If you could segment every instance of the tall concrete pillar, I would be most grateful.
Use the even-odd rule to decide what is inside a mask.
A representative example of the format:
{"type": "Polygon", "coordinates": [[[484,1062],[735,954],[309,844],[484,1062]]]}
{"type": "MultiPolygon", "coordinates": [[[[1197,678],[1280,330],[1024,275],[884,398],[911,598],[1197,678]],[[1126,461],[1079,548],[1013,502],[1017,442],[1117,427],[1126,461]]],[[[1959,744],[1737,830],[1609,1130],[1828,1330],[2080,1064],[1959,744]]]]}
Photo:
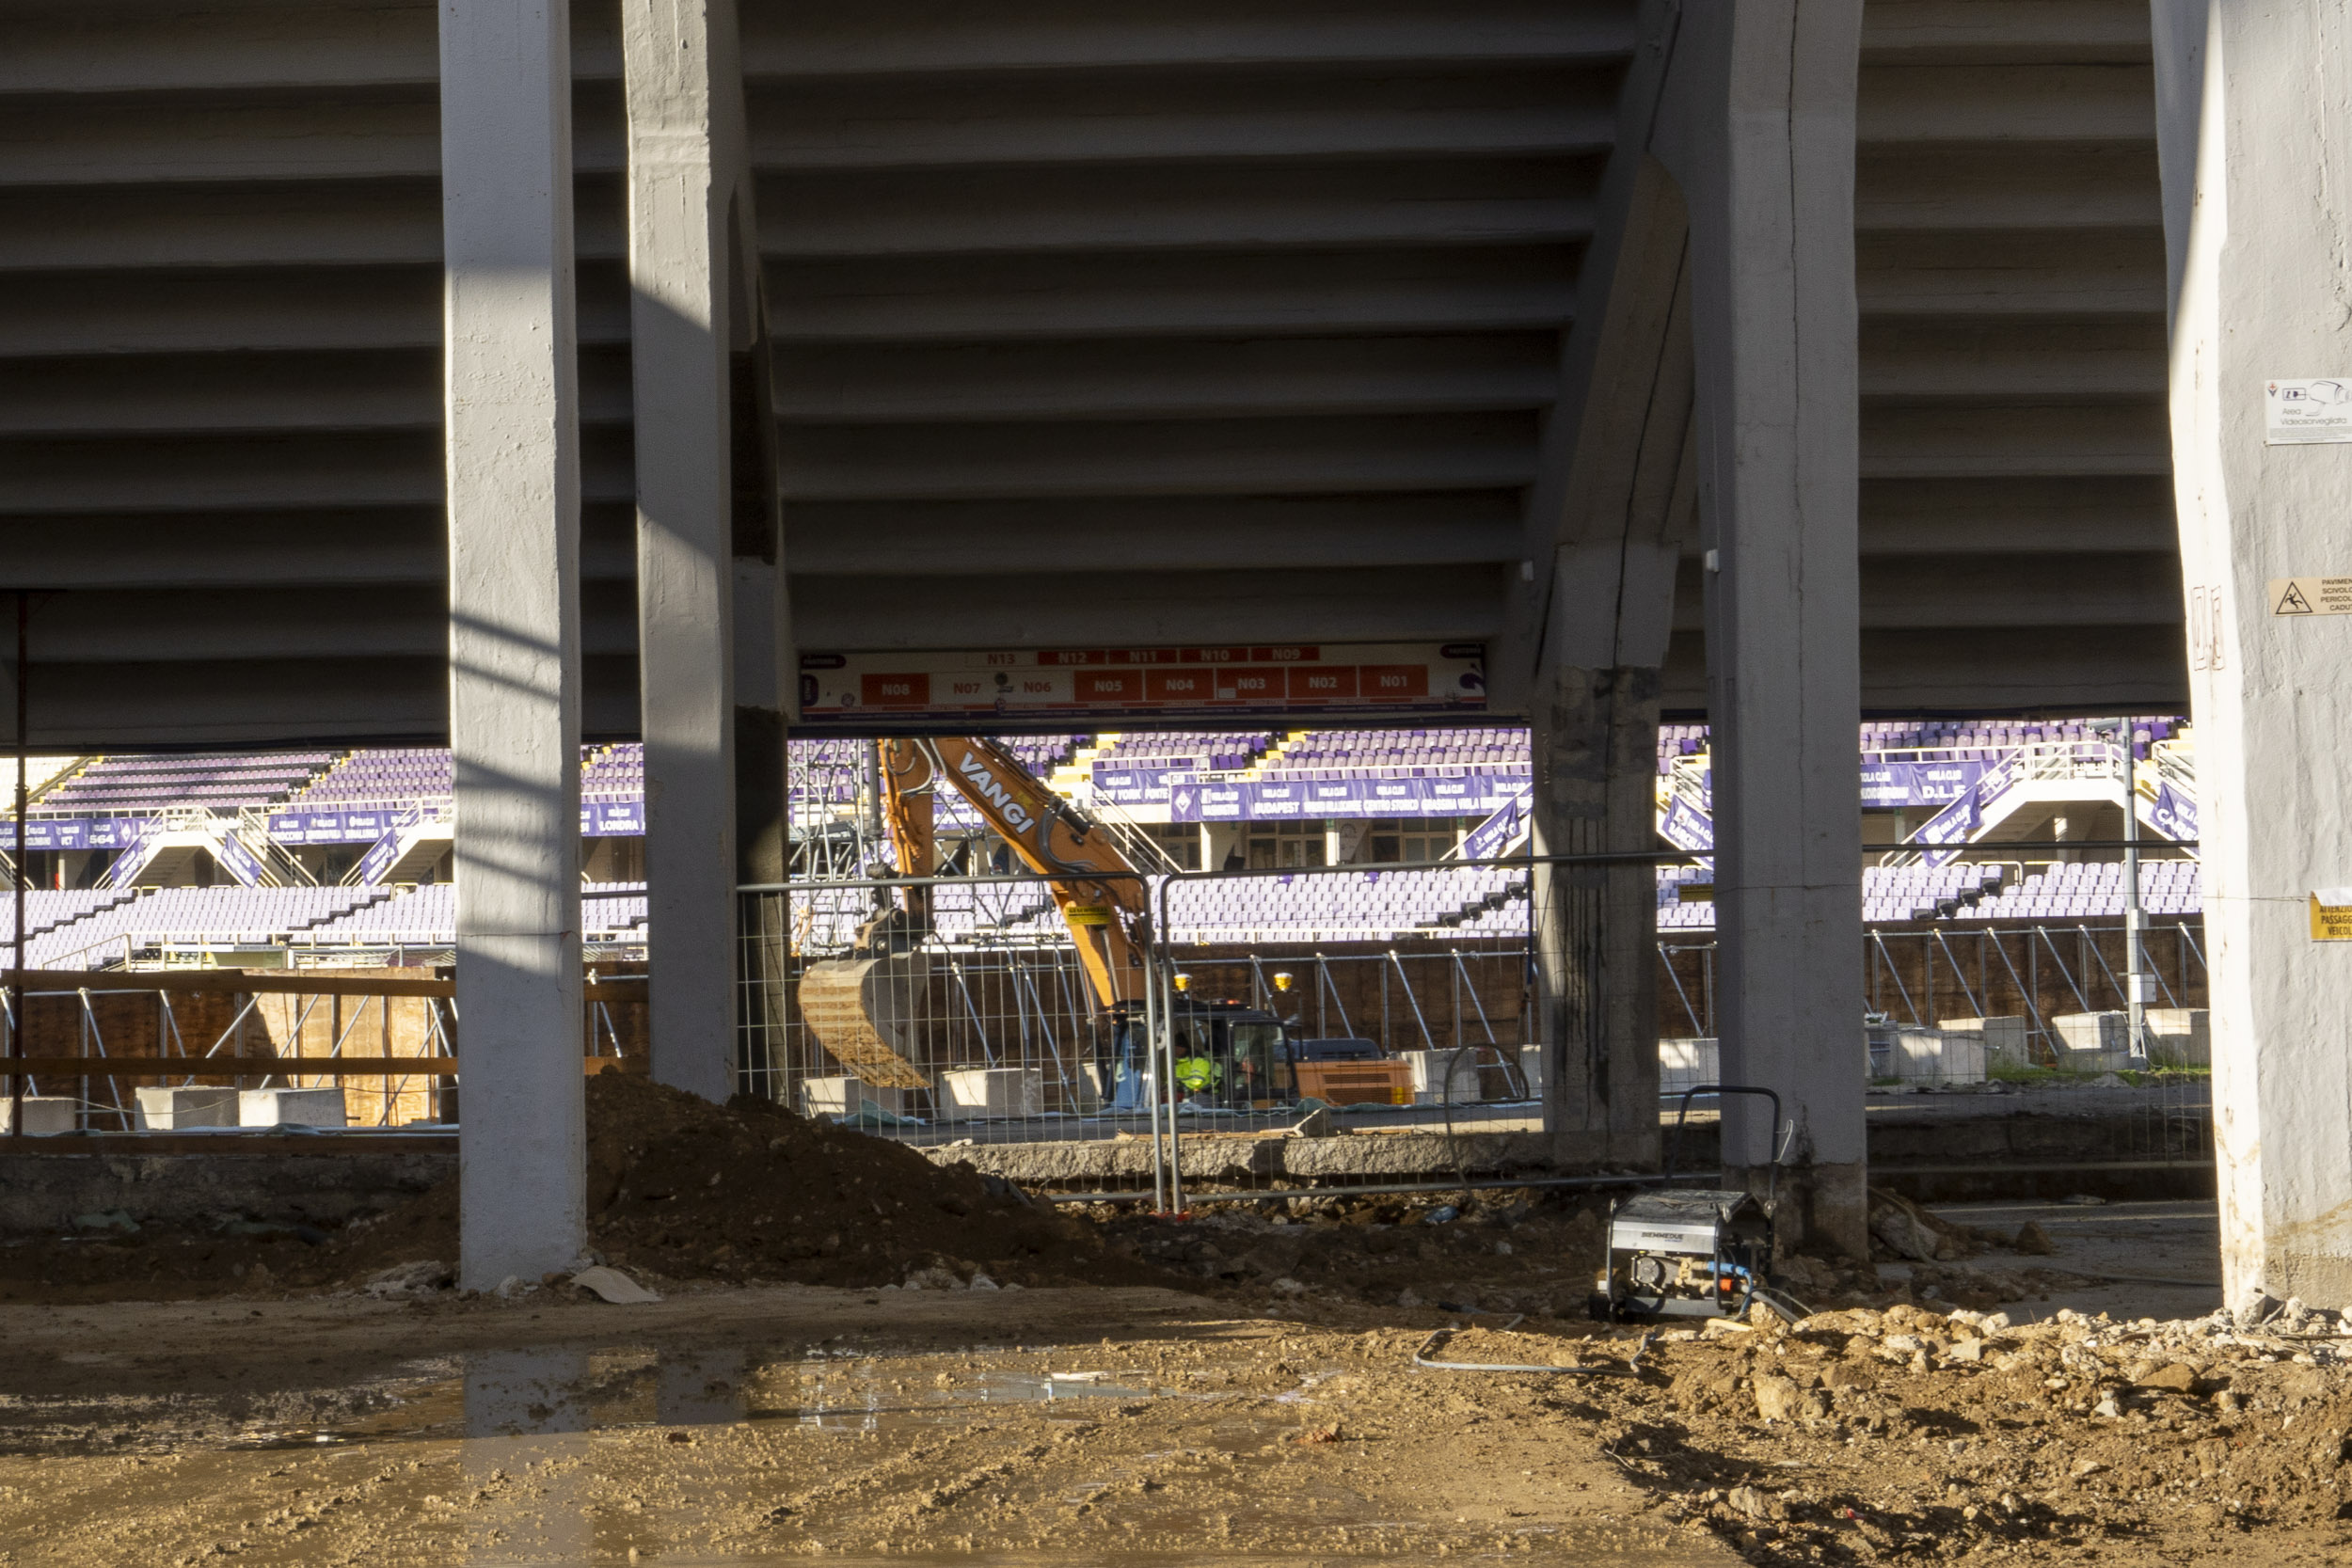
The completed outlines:
{"type": "Polygon", "coordinates": [[[443,0],[440,27],[445,311],[445,406],[451,591],[451,737],[453,755],[457,901],[456,998],[462,1045],[461,1280],[475,1289],[564,1267],[585,1243],[581,970],[579,925],[579,501],[568,15],[558,0],[443,0]]]}
{"type": "MultiPolygon", "coordinates": [[[[1539,854],[1645,856],[1653,850],[1660,676],[1672,627],[1675,576],[1693,515],[1689,448],[1692,394],[1685,210],[1673,180],[1646,150],[1673,38],[1672,8],[1652,4],[1641,15],[1642,41],[1621,99],[1617,143],[1597,200],[1597,233],[1580,272],[1577,325],[1565,345],[1561,397],[1545,436],[1540,480],[1530,495],[1528,559],[1502,643],[1502,689],[1522,690],[1533,721],[1534,846],[1539,854]]],[[[1534,891],[1546,1126],[1558,1164],[1655,1164],[1659,1151],[1655,866],[1646,860],[1539,865],[1534,891]]]]}
{"type": "Polygon", "coordinates": [[[786,748],[789,722],[798,715],[798,674],[783,547],[777,428],[772,401],[773,370],[768,314],[751,214],[751,182],[744,168],[733,214],[730,250],[735,259],[732,302],[731,402],[738,875],[742,881],[768,883],[785,880],[789,852],[788,794],[786,748]]]}
{"type": "Polygon", "coordinates": [[[644,741],[648,924],[652,933],[649,1023],[654,1077],[721,1102],[734,1090],[737,856],[732,419],[733,204],[739,182],[741,116],[731,0],[623,0],[622,39],[628,130],[642,732],[644,741]]]}
{"type": "MultiPolygon", "coordinates": [[[[1659,1153],[1654,868],[1649,863],[1539,864],[1534,886],[1534,921],[1544,1064],[1542,1096],[1555,1164],[1653,1165],[1659,1153]]],[[[1656,667],[1553,667],[1537,677],[1533,708],[1534,793],[1531,811],[1536,854],[1585,855],[1647,851],[1655,843],[1653,788],[1660,678],[1656,667]]]]}
{"type": "MultiPolygon", "coordinates": [[[[750,182],[746,176],[735,212],[736,283],[732,370],[734,504],[736,846],[739,880],[773,885],[787,879],[790,851],[787,740],[789,721],[798,714],[797,660],[790,627],[787,581],[782,549],[781,499],[767,310],[749,216],[750,182]]],[[[755,1086],[780,1093],[784,1086],[774,1069],[783,1058],[787,1025],[788,914],[774,895],[739,898],[738,906],[739,1067],[755,1086]]]]}
{"type": "Polygon", "coordinates": [[[1690,214],[1692,328],[1696,371],[1696,483],[1704,550],[1716,854],[1717,1012],[1724,1080],[1776,1089],[1792,1130],[1772,1128],[1760,1101],[1725,1104],[1726,1162],[1755,1170],[1785,1148],[1792,1164],[1784,1230],[1858,1257],[1867,1253],[1859,873],[1856,307],[1853,259],[1853,164],[1861,0],[1758,0],[1684,10],[1654,147],[1679,182],[1690,214]]]}
{"type": "MultiPolygon", "coordinates": [[[[2352,14],[2318,0],[2266,6],[2158,0],[2153,12],[2166,233],[2171,266],[2171,425],[2198,752],[2199,821],[2211,987],[2214,1100],[2225,1288],[2233,1306],[2255,1288],[2331,1307],[2352,1305],[2352,1064],[2344,1020],[2352,1006],[2352,942],[2315,941],[2312,895],[2352,883],[2352,815],[2341,761],[2352,721],[2352,620],[2305,584],[2306,613],[2287,598],[2282,578],[2352,576],[2352,449],[2342,427],[2308,443],[2270,422],[2294,418],[2273,385],[2290,376],[2352,383],[2352,281],[2344,248],[2352,222],[2352,153],[2343,131],[2352,111],[2352,14]]],[[[2307,407],[2342,395],[2323,387],[2307,407]]]]}

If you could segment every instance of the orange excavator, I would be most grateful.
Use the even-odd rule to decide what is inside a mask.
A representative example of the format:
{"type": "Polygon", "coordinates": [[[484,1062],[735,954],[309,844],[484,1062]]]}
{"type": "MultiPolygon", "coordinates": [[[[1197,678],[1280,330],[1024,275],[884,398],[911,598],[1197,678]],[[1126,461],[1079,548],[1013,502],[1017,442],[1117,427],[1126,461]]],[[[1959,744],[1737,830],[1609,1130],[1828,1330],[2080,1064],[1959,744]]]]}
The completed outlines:
{"type": "MultiPolygon", "coordinates": [[[[881,741],[882,806],[898,851],[899,875],[918,879],[937,874],[933,802],[942,782],[956,789],[1027,866],[1045,879],[1094,992],[1105,1012],[1120,1017],[1138,1009],[1145,993],[1150,894],[1135,857],[1108,830],[1034,776],[1009,750],[984,737],[942,737],[881,741]]],[[[851,957],[810,964],[798,988],[802,1015],[824,1049],[866,1083],[881,1087],[930,1089],[916,1034],[930,989],[929,960],[920,946],[932,928],[931,889],[908,886],[898,903],[864,926],[851,957]]]]}
{"type": "MultiPolygon", "coordinates": [[[[1366,1040],[1296,1041],[1281,1018],[1236,1003],[1168,995],[1160,1047],[1173,1085],[1159,1092],[1145,1018],[1151,896],[1144,872],[1168,869],[1150,843],[1129,840],[1051,790],[1005,748],[982,737],[938,737],[880,741],[881,801],[904,878],[932,878],[937,869],[933,804],[942,783],[957,790],[1023,863],[1047,882],[1108,1028],[1098,1041],[1095,1081],[1104,1108],[1115,1115],[1140,1111],[1154,1091],[1238,1112],[1272,1110],[1311,1092],[1342,1103],[1363,1100],[1409,1104],[1406,1069],[1366,1040]]],[[[864,925],[851,957],[810,964],[798,987],[801,1014],[824,1049],[868,1085],[930,1091],[920,1028],[931,1004],[930,960],[922,945],[933,930],[930,887],[899,888],[898,902],[864,925]]]]}

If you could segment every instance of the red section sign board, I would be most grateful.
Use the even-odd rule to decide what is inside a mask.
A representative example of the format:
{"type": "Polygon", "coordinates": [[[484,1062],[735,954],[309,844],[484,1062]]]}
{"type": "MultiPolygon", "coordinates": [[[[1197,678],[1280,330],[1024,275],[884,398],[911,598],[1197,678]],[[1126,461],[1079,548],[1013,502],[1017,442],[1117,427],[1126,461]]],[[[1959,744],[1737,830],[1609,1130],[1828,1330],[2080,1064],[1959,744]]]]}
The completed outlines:
{"type": "Polygon", "coordinates": [[[1483,643],[1350,644],[803,654],[801,658],[802,724],[867,728],[879,722],[960,724],[979,717],[1084,721],[1336,715],[1391,718],[1477,713],[1486,704],[1483,643]]]}

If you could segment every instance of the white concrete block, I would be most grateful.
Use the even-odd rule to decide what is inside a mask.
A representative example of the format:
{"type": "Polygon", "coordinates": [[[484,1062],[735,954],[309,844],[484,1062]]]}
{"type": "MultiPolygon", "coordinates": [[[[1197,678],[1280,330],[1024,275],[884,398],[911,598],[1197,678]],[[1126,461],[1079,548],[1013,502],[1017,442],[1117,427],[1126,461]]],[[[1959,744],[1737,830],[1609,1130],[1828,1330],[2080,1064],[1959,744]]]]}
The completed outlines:
{"type": "Polygon", "coordinates": [[[1661,1095],[1678,1095],[1695,1086],[1721,1082],[1719,1041],[1711,1037],[1661,1039],[1659,1043],[1661,1095]]]}
{"type": "Polygon", "coordinates": [[[2128,1016],[2121,1010],[2053,1016],[2052,1024],[2063,1044],[2072,1052],[2128,1050],[2128,1016]]]}
{"type": "Polygon", "coordinates": [[[240,1125],[238,1089],[225,1086],[179,1087],[141,1087],[135,1090],[135,1126],[140,1131],[163,1131],[205,1127],[234,1127],[240,1125]]]}
{"type": "Polygon", "coordinates": [[[942,1120],[1037,1117],[1043,1115],[1043,1073],[1040,1069],[947,1069],[939,1075],[938,1112],[942,1120]]]}
{"type": "Polygon", "coordinates": [[[2029,1033],[2027,1022],[2023,1016],[2004,1016],[1980,1018],[1948,1019],[1939,1021],[1938,1027],[1947,1034],[1970,1034],[1978,1037],[1983,1046],[1987,1068],[2024,1068],[2030,1064],[2028,1045],[2029,1033]]]}
{"type": "Polygon", "coordinates": [[[2211,1067],[2212,1057],[2208,1009],[2199,1008],[2147,1008],[2144,1015],[2150,1038],[2146,1045],[2152,1065],[2166,1067],[2211,1067]]]}
{"type": "Polygon", "coordinates": [[[1544,1075],[1543,1069],[1544,1048],[1538,1044],[1520,1047],[1518,1057],[1518,1067],[1531,1098],[1540,1099],[1543,1092],[1544,1075]]]}
{"type": "Polygon", "coordinates": [[[345,1097],[341,1086],[303,1088],[269,1088],[242,1090],[238,1096],[239,1124],[249,1128],[289,1125],[314,1127],[344,1127],[347,1123],[345,1097]]]}
{"type": "Polygon", "coordinates": [[[1970,1032],[1949,1032],[1907,1027],[1897,1031],[1897,1075],[1908,1083],[1929,1086],[1981,1083],[1985,1079],[1986,1051],[1982,1036],[1970,1032]]]}
{"type": "Polygon", "coordinates": [[[849,1116],[866,1104],[892,1115],[906,1115],[903,1089],[873,1086],[854,1076],[846,1074],[811,1078],[803,1081],[800,1098],[803,1116],[849,1116]]]}
{"type": "MultiPolygon", "coordinates": [[[[24,1132],[32,1135],[72,1132],[77,1130],[78,1102],[72,1096],[27,1096],[23,1101],[24,1111],[24,1132]]],[[[13,1132],[14,1099],[0,1095],[0,1134],[13,1132]]]]}
{"type": "Polygon", "coordinates": [[[2131,1047],[2127,1014],[2119,1010],[2053,1016],[2051,1023],[2058,1048],[2058,1065],[2062,1069],[2076,1072],[2113,1071],[2145,1064],[2145,1058],[2136,1058],[2131,1047]]]}
{"type": "Polygon", "coordinates": [[[1479,1103],[1483,1099],[1477,1052],[1439,1050],[1400,1052],[1397,1056],[1407,1065],[1415,1105],[1479,1103]]]}

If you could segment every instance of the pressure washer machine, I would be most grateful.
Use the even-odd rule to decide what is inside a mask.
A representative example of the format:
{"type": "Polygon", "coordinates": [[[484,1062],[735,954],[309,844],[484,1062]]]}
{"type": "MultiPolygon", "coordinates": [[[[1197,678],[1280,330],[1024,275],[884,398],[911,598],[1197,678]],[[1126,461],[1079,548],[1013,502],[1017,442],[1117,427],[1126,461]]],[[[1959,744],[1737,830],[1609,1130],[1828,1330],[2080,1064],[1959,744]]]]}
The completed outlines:
{"type": "MultiPolygon", "coordinates": [[[[1804,1316],[1802,1307],[1770,1283],[1778,1162],[1775,1157],[1765,1200],[1731,1188],[1653,1192],[1615,1201],[1608,1213],[1608,1262],[1597,1281],[1590,1311],[1597,1320],[1739,1317],[1759,1299],[1784,1317],[1804,1316]]],[[[1772,1090],[1756,1087],[1708,1085],[1687,1091],[1682,1101],[1661,1182],[1673,1182],[1683,1126],[1692,1100],[1701,1095],[1756,1095],[1770,1100],[1776,1143],[1782,1121],[1780,1098],[1772,1090]]]]}

